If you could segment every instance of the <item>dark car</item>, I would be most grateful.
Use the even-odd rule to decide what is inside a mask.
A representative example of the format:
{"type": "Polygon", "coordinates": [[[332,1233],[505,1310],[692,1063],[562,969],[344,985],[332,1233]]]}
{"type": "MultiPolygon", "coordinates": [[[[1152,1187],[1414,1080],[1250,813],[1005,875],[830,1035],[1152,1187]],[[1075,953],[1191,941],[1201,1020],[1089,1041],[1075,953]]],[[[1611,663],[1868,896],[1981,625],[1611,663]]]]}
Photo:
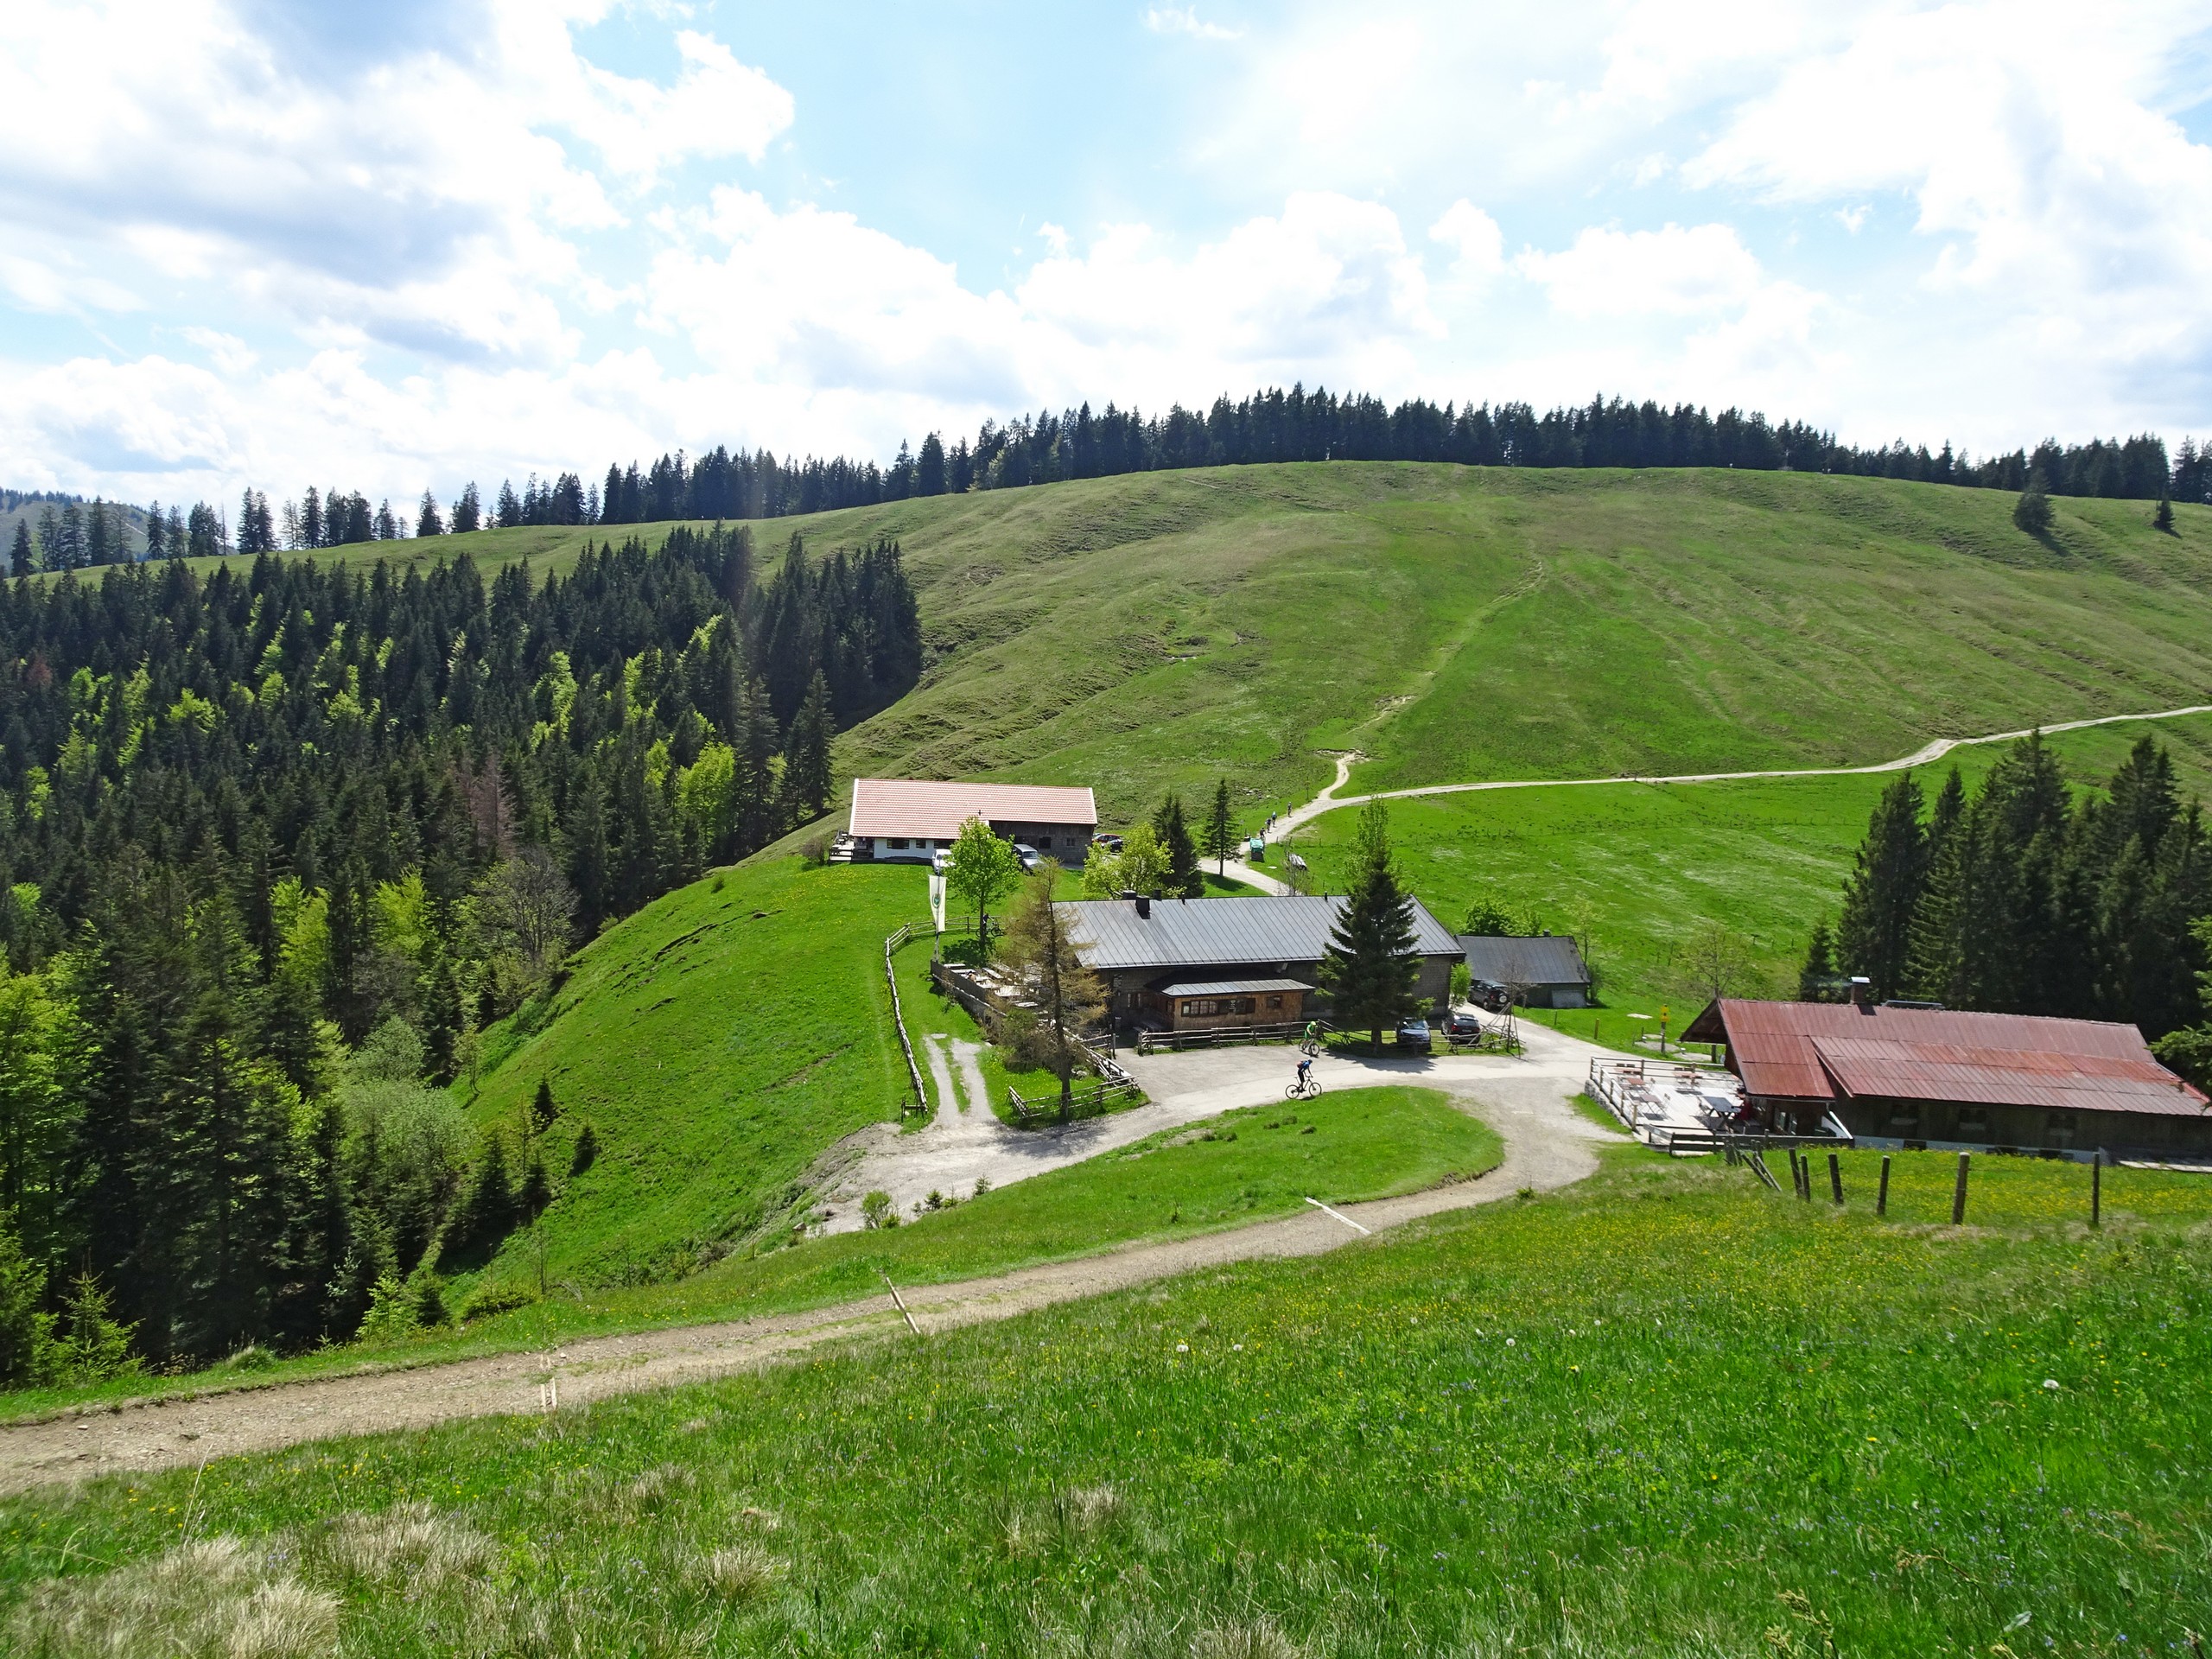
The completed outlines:
{"type": "Polygon", "coordinates": [[[1092,844],[1109,853],[1119,854],[1123,850],[1124,842],[1122,836],[1109,833],[1098,833],[1092,837],[1092,844]]]}
{"type": "Polygon", "coordinates": [[[1482,1033],[1483,1025],[1477,1011],[1471,1008],[1454,1008],[1446,1015],[1442,1025],[1447,1039],[1478,1037],[1482,1033]]]}
{"type": "Polygon", "coordinates": [[[1402,1020],[1396,1028],[1395,1043],[1401,1048],[1415,1049],[1423,1053],[1429,1052],[1431,1046],[1431,1033],[1429,1025],[1425,1019],[1416,1017],[1402,1020]]]}

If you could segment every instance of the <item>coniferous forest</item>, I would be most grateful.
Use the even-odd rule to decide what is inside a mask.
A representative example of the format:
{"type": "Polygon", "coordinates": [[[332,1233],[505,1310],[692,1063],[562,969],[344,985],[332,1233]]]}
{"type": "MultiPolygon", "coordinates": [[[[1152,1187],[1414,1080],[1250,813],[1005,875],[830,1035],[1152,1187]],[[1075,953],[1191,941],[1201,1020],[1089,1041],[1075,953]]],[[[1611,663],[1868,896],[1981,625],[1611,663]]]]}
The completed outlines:
{"type": "Polygon", "coordinates": [[[427,1254],[482,1252],[547,1200],[547,1175],[518,1148],[476,1139],[440,1085],[469,1065],[480,1029],[548,992],[569,946],[709,866],[745,855],[826,809],[832,734],[910,689],[922,668],[916,604],[893,543],[812,558],[796,538],[764,582],[742,526],[603,546],[541,584],[520,564],[484,579],[465,557],[409,572],[264,556],[203,576],[173,561],[0,588],[0,1210],[16,1217],[16,1236],[0,1236],[0,1303],[64,1287],[57,1337],[0,1356],[4,1381],[78,1372],[132,1356],[154,1363],[200,1361],[255,1343],[286,1349],[349,1336],[415,1294],[435,1295],[427,1254]]]}
{"type": "Polygon", "coordinates": [[[2074,791],[2056,756],[2034,735],[2012,746],[1971,791],[1955,767],[1930,802],[1913,773],[1903,773],[1882,795],[1846,887],[1837,922],[1815,927],[1800,991],[1806,1000],[1840,1000],[1853,975],[1868,978],[1874,1000],[1925,1000],[1952,1007],[2133,1022],[2161,1044],[2161,1055],[2194,1072],[2208,942],[2201,919],[2212,911],[2212,852],[2196,803],[2182,801],[2169,755],[2150,737],[2141,740],[2101,792],[2074,791]]]}

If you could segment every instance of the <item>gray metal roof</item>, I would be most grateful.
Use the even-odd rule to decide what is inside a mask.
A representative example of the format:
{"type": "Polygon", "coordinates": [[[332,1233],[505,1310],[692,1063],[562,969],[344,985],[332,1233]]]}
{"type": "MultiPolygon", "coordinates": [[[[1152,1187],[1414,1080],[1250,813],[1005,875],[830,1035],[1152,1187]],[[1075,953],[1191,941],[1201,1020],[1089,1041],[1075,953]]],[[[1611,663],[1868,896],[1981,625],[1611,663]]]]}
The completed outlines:
{"type": "MultiPolygon", "coordinates": [[[[1261,963],[1318,963],[1324,957],[1344,900],[1342,897],[1257,896],[1152,900],[1148,919],[1138,917],[1135,901],[1123,899],[1071,901],[1058,906],[1068,917],[1069,929],[1088,966],[1099,970],[1261,963]]],[[[1460,944],[1417,899],[1413,904],[1416,951],[1425,956],[1459,956],[1460,944]]]]}
{"type": "Polygon", "coordinates": [[[1498,986],[1572,984],[1587,986],[1592,979],[1572,937],[1548,936],[1531,938],[1462,936],[1460,941],[1472,980],[1498,986]]]}
{"type": "MultiPolygon", "coordinates": [[[[1158,994],[1168,997],[1231,995],[1281,992],[1310,992],[1316,988],[1301,981],[1282,978],[1257,978],[1254,979],[1201,982],[1179,981],[1154,986],[1158,994]]],[[[1172,980],[1173,976],[1161,976],[1172,980]]]]}

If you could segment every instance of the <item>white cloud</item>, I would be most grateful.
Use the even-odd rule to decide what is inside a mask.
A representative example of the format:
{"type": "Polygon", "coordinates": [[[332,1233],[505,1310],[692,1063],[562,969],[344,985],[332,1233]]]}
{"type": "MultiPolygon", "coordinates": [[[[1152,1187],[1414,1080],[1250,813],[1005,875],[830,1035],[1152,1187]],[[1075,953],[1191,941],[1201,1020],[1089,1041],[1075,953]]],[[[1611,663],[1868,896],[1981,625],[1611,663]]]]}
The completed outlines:
{"type": "Polygon", "coordinates": [[[1429,238],[1453,250],[1453,274],[1466,279],[1497,275],[1504,269],[1503,233],[1496,220],[1463,197],[1455,201],[1429,229],[1429,238]]]}
{"type": "Polygon", "coordinates": [[[1227,41],[1243,38],[1243,32],[1199,19],[1193,7],[1157,6],[1147,9],[1143,16],[1145,26],[1153,32],[1161,34],[1179,34],[1207,40],[1227,41]]]}
{"type": "MultiPolygon", "coordinates": [[[[791,95],[673,6],[615,14],[612,0],[467,0],[474,5],[244,10],[252,0],[16,0],[0,63],[0,306],[46,317],[19,339],[72,338],[67,360],[0,363],[0,480],[162,499],[336,481],[391,495],[721,442],[886,456],[902,437],[1082,399],[1161,405],[1296,379],[1395,396],[1580,398],[1596,387],[1822,419],[1849,436],[1989,442],[2185,422],[2212,403],[2212,156],[2160,111],[2194,95],[2172,67],[2194,20],[2174,7],[2082,19],[2060,10],[1871,0],[1681,8],[1630,0],[1590,10],[1382,0],[1354,10],[1297,0],[1208,64],[1205,111],[1150,156],[1111,157],[1132,190],[1187,164],[1198,188],[1081,218],[1069,199],[990,199],[992,270],[961,270],[933,242],[798,198],[767,158],[796,120],[791,95]],[[671,67],[643,78],[591,60],[591,25],[625,20],[656,37],[671,67]],[[995,268],[1007,225],[1042,255],[995,268]],[[1532,245],[1509,258],[1499,217],[1532,245]]],[[[1181,5],[1139,13],[1155,33],[1226,38],[1233,33],[1181,5]]],[[[1071,140],[1071,175],[1099,160],[1071,140]]]]}
{"type": "Polygon", "coordinates": [[[1709,224],[1688,228],[1669,224],[1658,232],[1624,232],[1611,227],[1585,228],[1569,248],[1556,253],[1527,251],[1514,262],[1520,273],[1548,289],[1553,307],[1570,316],[1693,315],[1741,307],[1758,293],[1763,277],[1758,262],[1728,225],[1709,224]]]}

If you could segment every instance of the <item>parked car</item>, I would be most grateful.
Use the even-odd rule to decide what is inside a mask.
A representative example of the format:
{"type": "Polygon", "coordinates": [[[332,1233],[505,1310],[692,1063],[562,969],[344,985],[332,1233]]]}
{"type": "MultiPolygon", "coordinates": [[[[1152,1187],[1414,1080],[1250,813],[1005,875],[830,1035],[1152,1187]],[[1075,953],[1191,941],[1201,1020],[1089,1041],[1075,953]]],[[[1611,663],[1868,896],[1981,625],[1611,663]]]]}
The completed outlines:
{"type": "Polygon", "coordinates": [[[1015,842],[1014,846],[1014,850],[1026,873],[1035,873],[1041,866],[1042,857],[1036,849],[1026,843],[1015,842]]]}
{"type": "Polygon", "coordinates": [[[1479,1036],[1483,1029],[1483,1024],[1477,1011],[1471,1007],[1454,1007],[1446,1015],[1443,1023],[1446,1038],[1469,1038],[1479,1036]]]}
{"type": "Polygon", "coordinates": [[[1123,850],[1124,843],[1122,836],[1109,833],[1097,833],[1092,837],[1092,845],[1110,853],[1118,854],[1123,850]]]}
{"type": "Polygon", "coordinates": [[[950,849],[941,848],[935,851],[931,861],[931,867],[933,874],[939,876],[946,875],[949,868],[950,849]]]}
{"type": "Polygon", "coordinates": [[[1431,1032],[1427,1022],[1424,1018],[1414,1017],[1401,1021],[1396,1028],[1395,1043],[1401,1048],[1415,1049],[1423,1053],[1429,1052],[1431,1046],[1431,1032]]]}

